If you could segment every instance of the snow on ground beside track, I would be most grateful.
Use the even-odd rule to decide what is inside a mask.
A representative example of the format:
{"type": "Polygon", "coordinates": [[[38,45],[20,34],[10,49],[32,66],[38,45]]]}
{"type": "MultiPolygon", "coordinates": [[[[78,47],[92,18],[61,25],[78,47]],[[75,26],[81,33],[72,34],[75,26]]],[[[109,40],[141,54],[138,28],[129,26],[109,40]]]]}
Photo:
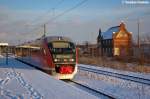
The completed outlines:
{"type": "MultiPolygon", "coordinates": [[[[113,94],[115,96],[121,99],[149,99],[150,95],[149,92],[150,94],[150,86],[129,81],[123,80],[118,78],[106,76],[107,75],[101,75],[85,71],[79,70],[77,75],[76,76],[74,80],[79,82],[83,84],[91,87],[101,91],[105,91],[107,93],[113,94]]],[[[99,67],[95,67],[88,65],[81,65],[83,66],[91,68],[102,69],[102,70],[113,71],[118,72],[123,74],[124,72],[116,70],[99,67]]],[[[145,77],[145,78],[149,77],[150,79],[150,76],[144,74],[132,73],[132,75],[134,74],[136,76],[145,77]]],[[[124,73],[126,74],[131,74],[126,72],[124,73]]]]}
{"type": "Polygon", "coordinates": [[[91,65],[77,64],[80,66],[87,67],[95,69],[108,71],[116,73],[124,74],[133,76],[138,77],[145,78],[146,79],[150,79],[150,73],[145,73],[135,72],[137,73],[134,72],[126,71],[113,69],[104,67],[93,66],[91,65]]]}
{"type": "Polygon", "coordinates": [[[33,68],[26,65],[12,58],[9,58],[8,63],[8,65],[5,64],[5,60],[6,59],[2,58],[0,60],[0,99],[71,99],[96,99],[98,98],[88,93],[76,88],[61,81],[57,80],[46,74],[33,68]]]}
{"type": "Polygon", "coordinates": [[[5,56],[0,55],[0,58],[3,58],[5,56]]]}

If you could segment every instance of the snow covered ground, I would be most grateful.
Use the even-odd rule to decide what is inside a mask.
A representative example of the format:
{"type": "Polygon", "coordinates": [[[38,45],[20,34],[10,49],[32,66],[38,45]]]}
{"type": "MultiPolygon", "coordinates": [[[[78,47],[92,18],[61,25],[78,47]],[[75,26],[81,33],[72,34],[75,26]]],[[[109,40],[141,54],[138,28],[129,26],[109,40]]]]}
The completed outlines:
{"type": "Polygon", "coordinates": [[[18,61],[17,61],[13,58],[9,58],[8,63],[6,66],[5,59],[3,56],[0,56],[0,99],[96,99],[98,98],[94,96],[75,87],[58,80],[56,80],[50,76],[40,71],[26,65],[18,61]]]}
{"type": "MultiPolygon", "coordinates": [[[[120,99],[149,99],[150,95],[150,86],[133,82],[124,80],[117,78],[104,75],[101,75],[85,71],[79,70],[77,75],[76,76],[74,80],[90,87],[113,95],[120,99]]],[[[139,77],[139,76],[145,78],[149,78],[150,80],[150,74],[132,73],[134,72],[121,71],[107,68],[99,67],[95,67],[88,65],[79,64],[79,66],[81,65],[86,67],[100,69],[108,71],[111,71],[119,73],[131,75],[139,77]]]]}
{"type": "MultiPolygon", "coordinates": [[[[9,58],[8,65],[6,65],[5,61],[5,57],[4,57],[0,55],[0,99],[71,99],[94,99],[98,98],[94,96],[71,85],[67,84],[64,82],[57,80],[56,80],[50,76],[40,71],[26,65],[18,61],[17,61],[13,58],[9,58]]],[[[103,91],[106,93],[111,94],[119,99],[149,99],[150,95],[150,86],[137,83],[120,79],[118,78],[106,76],[80,70],[79,70],[74,80],[79,82],[83,84],[98,90],[103,91]]],[[[96,67],[88,65],[78,64],[87,67],[105,70],[107,71],[111,71],[119,73],[131,75],[150,79],[150,74],[146,74],[130,72],[117,70],[106,68],[100,67],[96,67]]]]}
{"type": "Polygon", "coordinates": [[[108,71],[116,73],[124,74],[133,76],[138,77],[145,78],[146,79],[150,79],[150,74],[148,73],[144,73],[136,72],[138,73],[127,71],[119,70],[108,68],[103,67],[93,66],[89,65],[79,64],[79,66],[85,67],[89,67],[95,69],[108,71]]]}

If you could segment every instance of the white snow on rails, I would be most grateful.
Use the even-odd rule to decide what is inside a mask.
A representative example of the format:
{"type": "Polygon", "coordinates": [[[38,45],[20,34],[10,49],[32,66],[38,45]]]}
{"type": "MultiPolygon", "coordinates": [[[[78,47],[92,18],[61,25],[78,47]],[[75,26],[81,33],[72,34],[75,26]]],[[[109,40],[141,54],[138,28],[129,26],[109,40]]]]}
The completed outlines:
{"type": "Polygon", "coordinates": [[[150,85],[150,79],[147,79],[135,76],[128,75],[119,73],[112,72],[104,70],[94,69],[92,68],[79,66],[80,70],[82,70],[95,73],[98,74],[100,74],[108,76],[116,77],[122,79],[131,81],[143,84],[150,85]]]}
{"type": "Polygon", "coordinates": [[[90,65],[78,64],[79,68],[78,72],[74,80],[75,81],[89,87],[94,89],[100,91],[112,94],[113,95],[120,99],[149,99],[150,95],[150,86],[148,84],[138,83],[133,81],[122,79],[115,77],[107,75],[100,74],[96,73],[97,71],[97,70],[102,70],[105,71],[118,73],[122,74],[127,75],[138,77],[145,79],[146,79],[150,78],[150,74],[134,73],[133,72],[121,71],[108,68],[101,67],[97,67],[90,65]],[[90,70],[91,69],[92,71],[89,71],[83,70],[79,67],[81,66],[86,67],[90,70]],[[92,72],[94,69],[96,71],[94,72],[92,72]]]}

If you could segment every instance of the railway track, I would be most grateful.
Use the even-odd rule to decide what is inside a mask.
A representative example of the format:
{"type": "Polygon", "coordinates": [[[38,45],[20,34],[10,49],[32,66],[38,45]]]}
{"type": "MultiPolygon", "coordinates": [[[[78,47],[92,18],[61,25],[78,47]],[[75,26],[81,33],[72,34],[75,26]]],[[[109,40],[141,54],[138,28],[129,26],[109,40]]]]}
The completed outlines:
{"type": "MultiPolygon", "coordinates": [[[[101,99],[118,99],[114,97],[114,96],[107,93],[105,93],[101,91],[99,91],[95,89],[93,89],[89,87],[79,83],[72,80],[62,80],[69,83],[73,83],[75,86],[79,86],[77,87],[83,90],[93,94],[98,97],[104,97],[101,99]]],[[[39,69],[41,68],[36,68],[35,66],[25,62],[21,60],[16,58],[16,60],[28,65],[29,66],[30,66],[36,69],[43,71],[44,70],[39,69]]]]}
{"type": "Polygon", "coordinates": [[[146,85],[150,85],[150,79],[147,79],[139,77],[129,75],[117,73],[112,72],[108,71],[95,69],[87,67],[79,66],[78,67],[79,69],[85,71],[92,72],[93,73],[100,74],[113,77],[119,78],[125,80],[132,81],[138,83],[145,84],[146,85]]]}
{"type": "MultiPolygon", "coordinates": [[[[74,86],[87,92],[100,98],[101,99],[101,98],[104,99],[118,99],[116,97],[112,95],[105,92],[94,89],[87,86],[79,83],[75,81],[71,80],[68,80],[64,82],[70,83],[74,86]]],[[[63,81],[64,81],[64,80],[63,79],[63,81]]]]}

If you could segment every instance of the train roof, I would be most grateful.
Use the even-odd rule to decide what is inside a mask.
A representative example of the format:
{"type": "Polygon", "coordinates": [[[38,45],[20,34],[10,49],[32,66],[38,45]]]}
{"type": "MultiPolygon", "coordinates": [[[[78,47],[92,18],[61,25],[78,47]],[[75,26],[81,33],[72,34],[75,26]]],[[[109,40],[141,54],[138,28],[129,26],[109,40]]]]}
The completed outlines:
{"type": "Polygon", "coordinates": [[[45,40],[46,38],[47,42],[60,41],[65,41],[72,42],[72,40],[70,38],[62,36],[45,36],[47,37],[42,37],[32,41],[26,42],[17,46],[18,47],[26,48],[38,47],[41,43],[44,38],[45,40]],[[31,47],[31,46],[32,46],[33,47],[31,47]]]}
{"type": "Polygon", "coordinates": [[[70,38],[62,36],[50,36],[46,37],[46,38],[48,42],[57,41],[68,41],[72,42],[72,40],[70,38]]]}

